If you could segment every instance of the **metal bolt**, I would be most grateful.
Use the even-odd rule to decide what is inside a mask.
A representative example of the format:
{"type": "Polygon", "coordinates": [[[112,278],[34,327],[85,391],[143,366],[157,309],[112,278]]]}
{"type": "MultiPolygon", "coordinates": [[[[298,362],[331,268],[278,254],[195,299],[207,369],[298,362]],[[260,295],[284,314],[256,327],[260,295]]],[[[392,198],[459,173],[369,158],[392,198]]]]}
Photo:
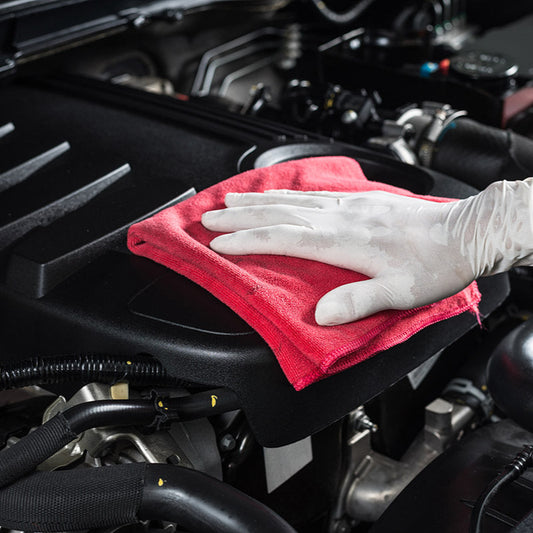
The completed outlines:
{"type": "Polygon", "coordinates": [[[365,429],[369,430],[373,433],[377,432],[378,430],[378,426],[371,421],[368,417],[359,420],[359,428],[361,429],[365,429]]]}
{"type": "Polygon", "coordinates": [[[361,40],[358,38],[354,39],[352,39],[349,43],[349,48],[352,50],[356,50],[360,48],[362,44],[361,40]]]}
{"type": "Polygon", "coordinates": [[[344,112],[341,116],[341,122],[344,124],[351,124],[355,122],[358,118],[358,116],[357,112],[351,109],[345,111],[344,112]]]}
{"type": "Polygon", "coordinates": [[[131,20],[131,25],[135,28],[140,28],[146,24],[148,22],[146,17],[142,14],[137,16],[131,20]]]}
{"type": "Polygon", "coordinates": [[[312,103],[310,103],[307,108],[306,112],[306,116],[308,117],[315,113],[319,110],[319,108],[316,104],[312,103]]]}
{"type": "Polygon", "coordinates": [[[377,432],[379,428],[376,424],[372,422],[361,407],[352,412],[352,422],[353,428],[355,432],[360,432],[366,430],[368,430],[373,433],[377,432]]]}
{"type": "Polygon", "coordinates": [[[226,434],[220,439],[219,444],[220,450],[223,452],[228,452],[234,450],[236,447],[236,440],[233,435],[230,434],[226,434]]]}
{"type": "Polygon", "coordinates": [[[403,125],[402,137],[406,140],[410,140],[411,139],[415,136],[416,132],[416,131],[415,127],[411,124],[407,123],[403,125]]]}
{"type": "Polygon", "coordinates": [[[180,458],[178,454],[171,454],[167,459],[167,463],[174,465],[178,465],[178,466],[182,464],[182,459],[180,458]]]}

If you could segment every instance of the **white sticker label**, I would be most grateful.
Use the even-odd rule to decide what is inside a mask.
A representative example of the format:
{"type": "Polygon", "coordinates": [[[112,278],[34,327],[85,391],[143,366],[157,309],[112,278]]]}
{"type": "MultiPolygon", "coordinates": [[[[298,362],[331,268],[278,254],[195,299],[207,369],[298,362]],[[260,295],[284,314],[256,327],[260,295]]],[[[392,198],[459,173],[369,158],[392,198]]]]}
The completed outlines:
{"type": "Polygon", "coordinates": [[[263,448],[266,474],[267,492],[270,493],[284,483],[305,466],[312,461],[312,452],[311,437],[307,437],[299,441],[285,446],[274,448],[263,448]]]}
{"type": "Polygon", "coordinates": [[[407,376],[413,389],[417,389],[430,371],[444,350],[441,350],[428,359],[419,366],[409,373],[407,376]]]}

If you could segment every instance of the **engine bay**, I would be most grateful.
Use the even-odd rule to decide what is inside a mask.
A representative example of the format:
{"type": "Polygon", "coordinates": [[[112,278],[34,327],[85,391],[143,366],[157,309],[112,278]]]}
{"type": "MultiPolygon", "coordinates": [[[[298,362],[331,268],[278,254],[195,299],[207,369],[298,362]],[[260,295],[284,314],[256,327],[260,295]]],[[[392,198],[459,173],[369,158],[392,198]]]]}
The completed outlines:
{"type": "MultiPolygon", "coordinates": [[[[298,391],[289,384],[267,343],[231,309],[188,279],[126,250],[126,232],[131,225],[240,172],[318,155],[355,158],[368,178],[426,195],[465,199],[499,179],[523,179],[533,170],[533,61],[525,51],[532,40],[533,10],[526,2],[499,3],[470,0],[393,1],[371,0],[324,2],[309,0],[102,2],[0,2],[1,53],[0,159],[0,385],[0,527],[6,531],[284,531],[346,533],[407,531],[467,531],[486,485],[531,442],[529,361],[532,273],[528,266],[479,280],[480,318],[468,312],[429,326],[407,340],[359,364],[298,391]]],[[[531,521],[529,457],[518,460],[520,476],[480,514],[484,531],[525,531],[531,521]]]]}

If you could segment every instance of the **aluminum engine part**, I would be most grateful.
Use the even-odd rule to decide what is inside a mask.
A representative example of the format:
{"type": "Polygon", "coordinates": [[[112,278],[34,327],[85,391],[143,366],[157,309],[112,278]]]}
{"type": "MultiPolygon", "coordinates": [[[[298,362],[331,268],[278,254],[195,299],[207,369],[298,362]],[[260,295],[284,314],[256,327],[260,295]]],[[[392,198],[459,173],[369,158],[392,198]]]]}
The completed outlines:
{"type": "MultiPolygon", "coordinates": [[[[147,434],[143,434],[133,428],[115,428],[111,427],[95,428],[88,430],[40,465],[38,470],[54,470],[79,460],[87,452],[87,464],[96,465],[101,462],[131,462],[144,461],[148,463],[171,463],[201,471],[222,480],[222,468],[214,431],[210,423],[204,419],[185,422],[173,422],[167,430],[162,430],[147,434]],[[119,451],[112,458],[106,457],[115,445],[119,451]]],[[[57,414],[75,405],[90,401],[120,399],[125,399],[130,395],[123,383],[112,386],[101,384],[91,383],[79,390],[68,402],[61,396],[47,409],[43,417],[43,423],[57,414]]],[[[183,390],[177,395],[184,395],[183,390]]]]}
{"type": "Polygon", "coordinates": [[[356,522],[375,522],[398,495],[424,468],[462,434],[463,430],[473,420],[474,412],[469,406],[451,403],[441,398],[437,398],[426,407],[424,428],[399,462],[372,450],[369,430],[354,432],[349,441],[351,458],[345,486],[345,512],[356,522]]]}

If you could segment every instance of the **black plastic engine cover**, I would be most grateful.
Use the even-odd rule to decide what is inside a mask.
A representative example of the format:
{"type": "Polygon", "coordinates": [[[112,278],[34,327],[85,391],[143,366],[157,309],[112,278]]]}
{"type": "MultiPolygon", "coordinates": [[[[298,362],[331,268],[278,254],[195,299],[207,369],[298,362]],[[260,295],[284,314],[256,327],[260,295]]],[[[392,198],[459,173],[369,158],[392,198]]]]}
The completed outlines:
{"type": "MultiPolygon", "coordinates": [[[[477,324],[474,316],[465,314],[431,326],[403,343],[353,368],[296,392],[285,378],[273,354],[259,336],[233,312],[200,287],[161,266],[131,254],[124,248],[127,226],[193,193],[247,168],[310,155],[346,155],[358,159],[369,179],[378,179],[424,194],[461,197],[475,193],[473,189],[447,177],[405,165],[368,151],[340,144],[269,122],[235,115],[194,102],[185,102],[89,80],[65,79],[12,85],[1,90],[0,125],[13,123],[16,129],[0,138],[0,258],[2,282],[0,286],[0,363],[35,356],[94,353],[110,353],[119,355],[148,354],[160,360],[172,376],[200,384],[228,387],[236,392],[259,443],[266,446],[280,446],[318,431],[376,395],[477,324]],[[38,168],[34,164],[26,180],[12,177],[28,173],[7,171],[66,141],[64,152],[38,168]]],[[[509,291],[506,275],[480,281],[482,315],[487,315],[501,303],[509,291]]]]}

